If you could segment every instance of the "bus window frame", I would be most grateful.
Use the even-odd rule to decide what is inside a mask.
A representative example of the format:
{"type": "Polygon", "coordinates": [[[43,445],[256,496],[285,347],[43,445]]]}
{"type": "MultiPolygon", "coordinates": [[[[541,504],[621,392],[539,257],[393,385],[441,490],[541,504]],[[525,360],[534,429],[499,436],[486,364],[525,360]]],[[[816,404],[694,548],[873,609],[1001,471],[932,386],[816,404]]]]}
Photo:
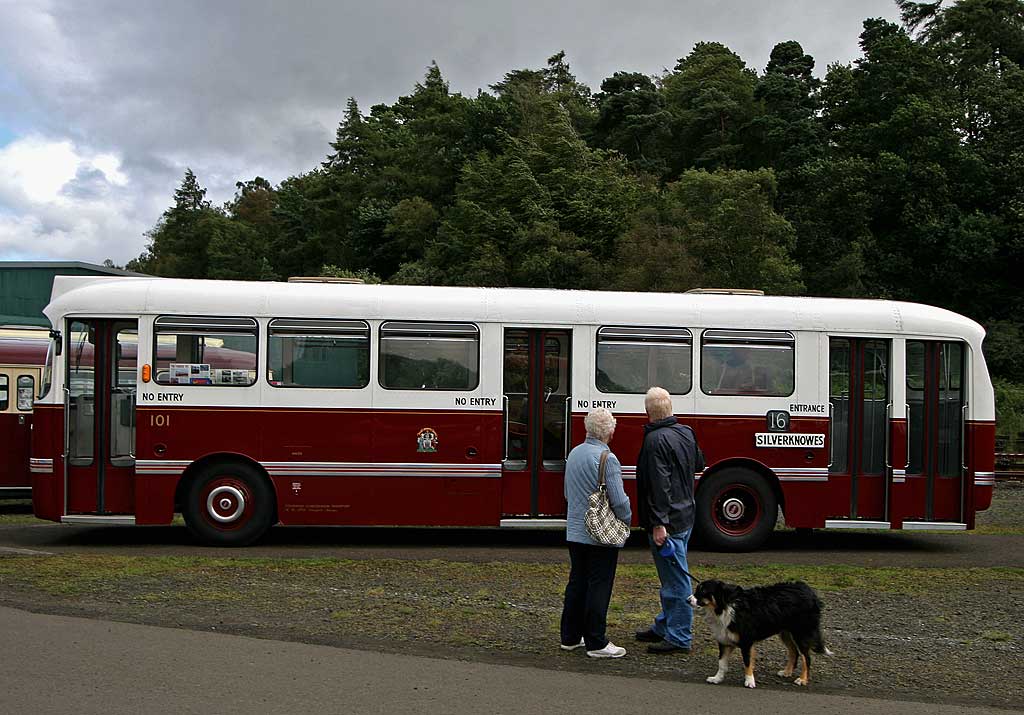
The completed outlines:
{"type": "MultiPolygon", "coordinates": [[[[267,350],[267,360],[265,380],[270,387],[277,389],[336,390],[365,390],[370,384],[373,372],[372,357],[372,327],[367,320],[359,319],[325,318],[283,318],[279,317],[270,319],[267,324],[266,346],[267,350]],[[367,366],[366,379],[362,385],[354,386],[276,384],[270,380],[271,339],[274,335],[275,321],[317,322],[341,324],[345,323],[354,324],[359,323],[365,330],[365,345],[367,366]]],[[[279,337],[330,337],[331,333],[327,330],[322,330],[318,333],[310,332],[300,334],[299,328],[304,326],[296,326],[286,331],[282,327],[279,337]]],[[[335,335],[340,336],[346,336],[345,332],[338,331],[335,335]]]]}
{"type": "Polygon", "coordinates": [[[689,328],[678,326],[630,326],[629,325],[602,325],[597,328],[594,339],[594,386],[601,394],[620,395],[639,395],[646,394],[647,388],[640,392],[609,391],[602,389],[598,382],[598,370],[600,343],[643,345],[655,346],[660,345],[670,346],[689,345],[690,353],[687,366],[689,370],[689,384],[685,392],[670,392],[674,395],[682,396],[692,394],[694,387],[693,360],[694,356],[694,332],[689,328]],[[620,335],[610,334],[602,340],[602,330],[638,331],[631,335],[624,334],[620,335]],[[679,339],[673,340],[670,330],[680,336],[679,339]],[[655,332],[644,333],[639,331],[666,331],[660,335],[655,332]],[[684,332],[686,337],[681,337],[684,332]]]}
{"type": "Polygon", "coordinates": [[[797,367],[796,363],[797,347],[797,338],[794,331],[726,328],[708,328],[701,331],[700,354],[698,368],[700,379],[700,390],[702,395],[715,398],[726,397],[745,397],[785,398],[793,396],[797,389],[797,367]],[[704,385],[705,349],[709,342],[709,332],[711,336],[711,344],[727,345],[731,344],[757,349],[764,349],[773,346],[788,346],[791,358],[791,390],[786,394],[739,392],[707,392],[704,385]]]}
{"type": "MultiPolygon", "coordinates": [[[[481,382],[481,348],[482,340],[480,328],[476,322],[468,321],[442,321],[398,320],[381,320],[378,326],[377,355],[377,384],[381,389],[396,392],[473,392],[479,389],[481,382]],[[471,386],[463,388],[453,388],[449,387],[435,388],[389,387],[384,384],[385,356],[384,346],[385,334],[389,324],[409,325],[413,326],[418,325],[428,326],[432,325],[465,326],[472,326],[475,337],[471,339],[476,345],[475,383],[471,386]]],[[[401,337],[404,331],[406,337],[417,337],[413,330],[403,331],[395,330],[396,337],[401,337]]],[[[464,341],[471,340],[467,338],[450,338],[449,341],[457,340],[464,341]]],[[[431,331],[425,330],[420,334],[427,337],[431,331]]]]}
{"type": "Polygon", "coordinates": [[[15,389],[16,393],[15,405],[18,412],[23,413],[31,413],[33,410],[33,401],[35,397],[36,379],[34,375],[26,374],[22,374],[17,376],[15,389]],[[23,380],[28,380],[30,384],[28,388],[29,390],[29,401],[27,407],[22,407],[22,399],[21,392],[24,388],[21,384],[23,380]]]}
{"type": "Polygon", "coordinates": [[[253,388],[259,381],[258,375],[260,362],[261,327],[258,320],[249,316],[226,316],[218,315],[212,316],[163,314],[154,317],[152,330],[153,382],[162,387],[205,387],[253,388]],[[247,384],[235,383],[183,383],[161,382],[160,375],[159,339],[161,335],[206,335],[214,336],[227,334],[250,335],[255,337],[253,380],[247,384]],[[214,321],[225,320],[250,321],[252,325],[242,329],[241,323],[234,325],[217,325],[214,321]],[[163,318],[172,321],[180,321],[180,325],[173,326],[175,331],[161,330],[160,322],[163,318]],[[189,320],[198,321],[191,325],[187,324],[189,320]],[[207,325],[201,321],[210,321],[207,325]]]}
{"type": "Polygon", "coordinates": [[[59,338],[51,338],[47,348],[47,352],[40,376],[39,383],[39,391],[35,399],[42,400],[48,395],[52,386],[52,380],[55,358],[55,353],[59,354],[56,348],[60,346],[59,338]]]}

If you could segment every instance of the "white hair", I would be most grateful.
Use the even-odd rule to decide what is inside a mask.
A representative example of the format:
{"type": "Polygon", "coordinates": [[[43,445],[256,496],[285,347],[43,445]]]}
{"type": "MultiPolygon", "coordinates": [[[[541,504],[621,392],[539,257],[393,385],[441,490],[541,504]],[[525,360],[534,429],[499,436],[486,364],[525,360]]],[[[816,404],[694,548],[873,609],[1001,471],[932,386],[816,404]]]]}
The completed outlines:
{"type": "Polygon", "coordinates": [[[603,407],[598,407],[590,411],[585,418],[584,422],[587,434],[603,442],[607,443],[611,436],[616,426],[616,420],[610,411],[603,407]]]}
{"type": "Polygon", "coordinates": [[[672,403],[670,394],[664,389],[660,387],[652,387],[647,392],[645,396],[645,409],[651,422],[660,420],[673,415],[672,403]]]}

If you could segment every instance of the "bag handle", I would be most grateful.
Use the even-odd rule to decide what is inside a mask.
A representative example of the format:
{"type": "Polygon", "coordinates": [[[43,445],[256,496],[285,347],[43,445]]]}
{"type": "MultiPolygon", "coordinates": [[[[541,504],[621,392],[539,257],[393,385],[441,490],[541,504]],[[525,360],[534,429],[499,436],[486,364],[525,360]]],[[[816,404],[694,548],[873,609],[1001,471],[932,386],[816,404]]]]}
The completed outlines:
{"type": "Polygon", "coordinates": [[[598,488],[602,490],[606,489],[605,472],[605,468],[608,457],[610,453],[610,450],[605,450],[601,455],[599,465],[599,477],[598,488]]]}

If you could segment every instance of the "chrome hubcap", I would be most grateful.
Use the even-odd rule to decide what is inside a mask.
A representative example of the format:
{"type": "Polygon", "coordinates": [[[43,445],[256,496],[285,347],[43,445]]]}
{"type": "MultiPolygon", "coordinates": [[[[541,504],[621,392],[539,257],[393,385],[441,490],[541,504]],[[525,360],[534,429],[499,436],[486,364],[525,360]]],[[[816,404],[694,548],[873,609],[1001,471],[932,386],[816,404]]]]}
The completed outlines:
{"type": "Polygon", "coordinates": [[[722,505],[722,512],[726,518],[733,521],[738,520],[744,515],[745,510],[745,506],[741,499],[733,497],[726,499],[722,505]]]}
{"type": "Polygon", "coordinates": [[[211,490],[206,502],[207,510],[210,517],[219,523],[229,523],[238,519],[242,514],[245,508],[245,498],[243,493],[236,487],[224,485],[211,490]]]}

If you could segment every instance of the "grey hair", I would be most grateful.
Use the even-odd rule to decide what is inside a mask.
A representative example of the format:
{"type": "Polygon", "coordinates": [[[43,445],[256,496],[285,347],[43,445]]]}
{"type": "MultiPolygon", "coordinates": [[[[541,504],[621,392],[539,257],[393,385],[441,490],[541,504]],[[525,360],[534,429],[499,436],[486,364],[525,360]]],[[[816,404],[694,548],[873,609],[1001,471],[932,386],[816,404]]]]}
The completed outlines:
{"type": "Polygon", "coordinates": [[[599,407],[590,411],[585,418],[584,422],[587,434],[603,442],[607,443],[616,425],[616,420],[610,411],[603,407],[599,407]]]}
{"type": "Polygon", "coordinates": [[[670,394],[664,389],[660,387],[652,387],[647,392],[645,396],[645,409],[651,421],[657,421],[673,415],[673,410],[672,403],[670,394]]]}

